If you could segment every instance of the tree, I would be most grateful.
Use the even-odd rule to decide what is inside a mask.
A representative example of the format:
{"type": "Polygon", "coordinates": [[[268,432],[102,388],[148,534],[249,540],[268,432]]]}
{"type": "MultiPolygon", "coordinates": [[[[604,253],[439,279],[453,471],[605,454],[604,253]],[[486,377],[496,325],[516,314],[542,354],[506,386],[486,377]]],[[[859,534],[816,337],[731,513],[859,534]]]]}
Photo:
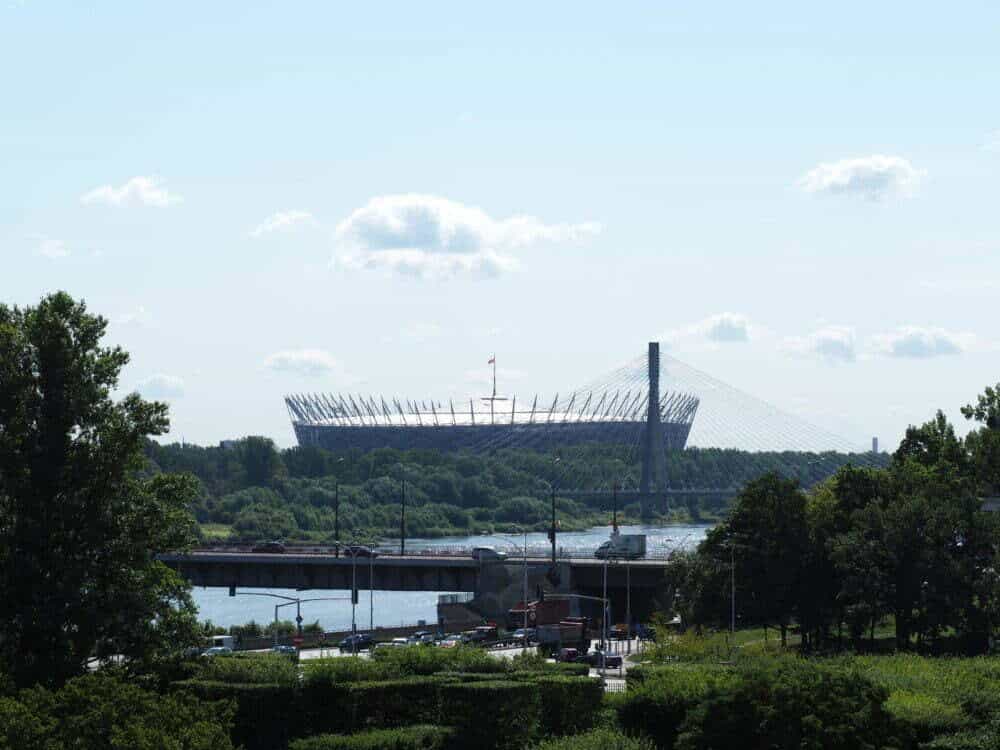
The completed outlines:
{"type": "Polygon", "coordinates": [[[798,607],[800,589],[802,585],[808,534],[806,522],[806,499],[795,480],[788,480],[772,472],[748,483],[737,498],[729,518],[709,532],[698,551],[714,560],[719,568],[725,569],[734,558],[738,608],[748,621],[777,624],[781,632],[782,644],[786,642],[787,628],[798,607]]]}
{"type": "Polygon", "coordinates": [[[962,408],[962,412],[966,419],[974,420],[982,425],[979,429],[969,433],[966,442],[975,467],[976,477],[981,489],[991,493],[1000,492],[1000,382],[994,387],[988,387],[978,396],[976,405],[969,404],[962,408]]]}
{"type": "Polygon", "coordinates": [[[110,396],[129,357],[120,349],[100,346],[107,324],[63,292],[44,298],[35,308],[0,307],[0,663],[21,687],[39,682],[56,686],[84,670],[88,658],[113,653],[139,663],[160,657],[169,649],[180,649],[196,640],[197,622],[187,583],[155,559],[158,552],[185,548],[194,537],[194,522],[187,508],[198,492],[195,480],[177,474],[141,478],[143,440],[168,430],[167,406],[131,394],[116,402],[110,396]]]}
{"type": "Polygon", "coordinates": [[[266,437],[254,436],[248,436],[239,442],[238,452],[246,473],[246,479],[249,486],[254,487],[271,487],[275,479],[285,473],[285,468],[272,440],[266,437]]]}

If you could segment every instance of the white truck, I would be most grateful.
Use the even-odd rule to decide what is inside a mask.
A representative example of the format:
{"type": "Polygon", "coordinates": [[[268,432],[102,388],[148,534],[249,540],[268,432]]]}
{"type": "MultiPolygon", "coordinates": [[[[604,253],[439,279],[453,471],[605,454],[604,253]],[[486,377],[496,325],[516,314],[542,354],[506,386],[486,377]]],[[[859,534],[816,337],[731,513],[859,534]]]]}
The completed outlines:
{"type": "Polygon", "coordinates": [[[644,557],[646,553],[646,536],[642,534],[622,534],[615,531],[608,540],[599,546],[595,553],[595,557],[602,559],[636,559],[644,557]]]}

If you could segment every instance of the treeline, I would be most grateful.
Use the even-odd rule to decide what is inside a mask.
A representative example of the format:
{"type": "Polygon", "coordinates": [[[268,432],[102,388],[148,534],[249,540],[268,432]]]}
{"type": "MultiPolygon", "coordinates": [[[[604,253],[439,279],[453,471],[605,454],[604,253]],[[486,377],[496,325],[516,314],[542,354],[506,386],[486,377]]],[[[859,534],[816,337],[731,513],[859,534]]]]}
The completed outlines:
{"type": "Polygon", "coordinates": [[[784,642],[790,626],[800,629],[803,648],[818,651],[848,638],[855,649],[873,647],[880,624],[892,624],[896,649],[957,649],[976,654],[988,650],[1000,619],[999,515],[984,509],[984,498],[997,495],[1000,482],[1000,387],[989,388],[962,412],[977,425],[963,440],[940,411],[932,422],[910,429],[885,469],[846,467],[807,494],[793,481],[772,473],[753,481],[739,494],[727,519],[712,530],[696,552],[680,555],[669,573],[683,621],[696,627],[729,627],[733,612],[733,586],[737,626],[776,625],[784,642]]]}
{"type": "MultiPolygon", "coordinates": [[[[608,522],[615,483],[624,491],[638,487],[640,464],[634,449],[615,445],[581,445],[549,453],[526,450],[505,450],[489,454],[382,450],[332,452],[312,446],[278,450],[270,439],[252,436],[216,447],[148,442],[145,449],[154,471],[191,473],[200,480],[202,491],[193,511],[201,524],[225,524],[234,538],[248,541],[269,538],[330,540],[339,524],[341,539],[398,534],[399,510],[405,486],[408,534],[418,537],[463,534],[514,527],[546,530],[551,519],[551,493],[556,493],[557,519],[563,530],[581,529],[608,522]]],[[[885,463],[885,456],[780,452],[750,453],[732,450],[692,449],[667,454],[666,469],[671,489],[735,488],[770,470],[810,487],[847,462],[885,463]]],[[[710,494],[654,509],[657,521],[715,518],[725,510],[727,497],[710,494]]],[[[624,503],[619,509],[626,521],[639,521],[638,503],[624,503]]]]}

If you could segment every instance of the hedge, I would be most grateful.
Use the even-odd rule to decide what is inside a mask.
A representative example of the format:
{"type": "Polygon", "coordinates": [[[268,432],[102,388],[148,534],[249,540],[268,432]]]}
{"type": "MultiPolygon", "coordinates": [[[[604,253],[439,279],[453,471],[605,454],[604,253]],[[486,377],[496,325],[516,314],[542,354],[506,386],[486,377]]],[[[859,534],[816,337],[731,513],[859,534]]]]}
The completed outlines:
{"type": "Polygon", "coordinates": [[[243,747],[247,750],[271,750],[285,747],[294,732],[304,727],[303,717],[298,698],[299,693],[295,686],[281,685],[228,683],[202,680],[188,680],[172,684],[175,688],[190,692],[202,700],[209,701],[232,699],[236,701],[236,711],[231,735],[234,745],[243,747]]]}
{"type": "Polygon", "coordinates": [[[536,736],[539,728],[541,704],[537,687],[528,683],[509,681],[454,683],[446,682],[440,685],[443,718],[447,723],[455,726],[459,747],[478,749],[495,748],[502,750],[520,748],[536,736]]]}
{"type": "Polygon", "coordinates": [[[440,704],[439,688],[444,682],[439,678],[418,677],[404,679],[348,684],[348,704],[352,719],[351,728],[388,728],[419,724],[435,724],[439,716],[440,704]]]}
{"type": "Polygon", "coordinates": [[[350,735],[323,735],[296,740],[291,743],[288,750],[444,750],[453,734],[453,729],[437,726],[419,725],[402,728],[369,730],[350,735]]]}
{"type": "Polygon", "coordinates": [[[299,679],[298,665],[287,656],[274,654],[240,654],[219,656],[201,660],[200,668],[194,678],[203,681],[245,684],[278,684],[293,685],[298,683],[299,679]]]}
{"type": "Polygon", "coordinates": [[[652,741],[647,738],[630,737],[614,730],[608,729],[598,729],[589,732],[546,741],[536,746],[534,750],[656,750],[652,741]]]}
{"type": "Polygon", "coordinates": [[[672,748],[687,713],[709,694],[712,689],[735,680],[732,674],[715,669],[699,667],[670,668],[646,674],[637,687],[630,689],[617,705],[619,721],[625,732],[649,736],[660,748],[672,748]]]}
{"type": "Polygon", "coordinates": [[[530,683],[538,687],[541,703],[541,728],[544,736],[555,736],[580,732],[593,726],[594,720],[601,708],[604,695],[603,687],[600,681],[587,677],[571,677],[559,675],[544,675],[536,678],[530,683]]]}

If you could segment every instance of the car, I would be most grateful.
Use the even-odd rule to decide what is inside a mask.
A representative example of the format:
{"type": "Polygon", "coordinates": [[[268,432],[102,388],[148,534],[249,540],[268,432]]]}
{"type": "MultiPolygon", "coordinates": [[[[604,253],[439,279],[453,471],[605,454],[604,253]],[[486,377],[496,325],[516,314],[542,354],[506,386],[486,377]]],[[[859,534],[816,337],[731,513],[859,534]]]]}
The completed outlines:
{"type": "Polygon", "coordinates": [[[511,639],[519,642],[522,641],[526,641],[530,643],[536,640],[536,628],[519,628],[511,634],[511,639]]]}
{"type": "Polygon", "coordinates": [[[489,546],[478,546],[473,549],[471,555],[473,559],[480,562],[493,561],[500,561],[504,560],[508,557],[505,552],[497,550],[493,547],[489,546]]]}
{"type": "Polygon", "coordinates": [[[439,647],[444,648],[454,648],[462,645],[464,641],[459,637],[447,637],[439,642],[439,647]]]}
{"type": "Polygon", "coordinates": [[[233,653],[233,649],[225,646],[214,646],[205,650],[202,655],[204,657],[211,657],[225,655],[229,655],[233,653]]]}
{"type": "Polygon", "coordinates": [[[378,557],[378,552],[369,547],[362,545],[349,545],[343,548],[343,555],[351,557],[360,557],[373,558],[378,557]]]}
{"type": "Polygon", "coordinates": [[[297,649],[292,646],[281,644],[272,647],[270,652],[280,654],[293,655],[297,653],[297,649]]]}
{"type": "Polygon", "coordinates": [[[285,553],[286,549],[285,545],[280,541],[276,540],[272,540],[255,545],[252,549],[252,552],[257,553],[280,554],[285,553]]]}
{"type": "Polygon", "coordinates": [[[407,641],[412,644],[421,644],[432,643],[434,638],[433,634],[429,631],[417,631],[410,635],[407,641]]]}
{"type": "Polygon", "coordinates": [[[370,634],[365,633],[351,634],[340,641],[339,648],[341,652],[352,652],[372,649],[373,644],[373,640],[370,634]]]}
{"type": "Polygon", "coordinates": [[[585,654],[578,654],[573,661],[580,663],[585,663],[595,668],[601,668],[602,666],[609,669],[622,667],[622,657],[617,655],[606,654],[599,650],[595,650],[585,654]]]}

